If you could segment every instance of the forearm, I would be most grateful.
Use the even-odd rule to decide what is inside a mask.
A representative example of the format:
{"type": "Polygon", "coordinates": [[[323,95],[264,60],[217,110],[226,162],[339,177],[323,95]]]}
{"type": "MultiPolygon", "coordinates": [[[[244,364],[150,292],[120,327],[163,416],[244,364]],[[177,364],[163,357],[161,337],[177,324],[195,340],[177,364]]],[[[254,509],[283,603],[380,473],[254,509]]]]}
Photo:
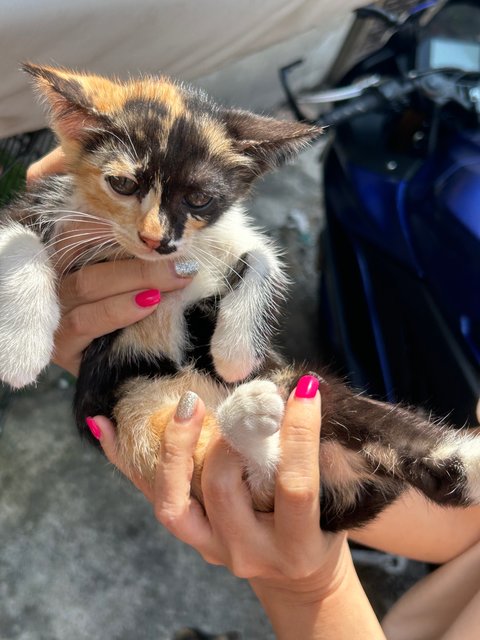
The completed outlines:
{"type": "Polygon", "coordinates": [[[253,588],[271,622],[278,640],[293,640],[300,638],[307,640],[385,640],[385,636],[367,598],[358,578],[348,549],[345,547],[340,569],[329,590],[322,589],[321,593],[309,590],[302,590],[298,584],[295,591],[269,585],[255,579],[250,581],[253,588]]]}
{"type": "Polygon", "coordinates": [[[458,556],[480,540],[480,506],[476,505],[466,508],[442,507],[431,502],[421,494],[412,489],[391,505],[376,519],[361,529],[349,532],[350,540],[391,553],[405,556],[417,560],[439,564],[446,562],[458,556]]]}

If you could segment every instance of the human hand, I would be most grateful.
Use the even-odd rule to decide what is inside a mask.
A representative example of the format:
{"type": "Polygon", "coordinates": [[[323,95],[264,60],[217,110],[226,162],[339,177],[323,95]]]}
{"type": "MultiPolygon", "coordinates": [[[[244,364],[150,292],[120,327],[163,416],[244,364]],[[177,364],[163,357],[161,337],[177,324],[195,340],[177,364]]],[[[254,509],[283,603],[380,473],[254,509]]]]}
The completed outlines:
{"type": "Polygon", "coordinates": [[[65,172],[65,157],[61,147],[57,147],[46,155],[30,165],[27,171],[26,179],[29,186],[33,184],[37,180],[48,175],[65,172]]]}
{"type": "Polygon", "coordinates": [[[84,349],[96,338],[139,321],[151,314],[160,302],[162,292],[168,292],[187,286],[192,278],[178,277],[173,262],[148,262],[135,259],[87,265],[78,271],[66,276],[60,281],[59,292],[62,316],[55,338],[53,362],[57,364],[74,375],[78,373],[84,349]]]}
{"type": "MultiPolygon", "coordinates": [[[[345,536],[323,533],[320,528],[319,474],[320,398],[317,392],[313,398],[298,398],[293,393],[287,403],[285,417],[281,430],[282,460],[279,466],[275,492],[275,512],[269,514],[254,512],[250,495],[242,479],[243,464],[241,458],[219,437],[211,443],[204,464],[201,481],[204,508],[192,497],[190,492],[193,467],[193,454],[200,432],[205,409],[202,401],[198,398],[192,418],[184,421],[175,416],[165,430],[154,484],[151,488],[138,476],[131,479],[153,504],[158,520],[177,537],[195,548],[208,562],[227,566],[234,575],[250,579],[254,587],[280,589],[285,592],[322,595],[332,589],[341,578],[345,536]]],[[[113,426],[105,418],[95,417],[102,434],[101,443],[108,458],[118,466],[113,426]]]]}
{"type": "MultiPolygon", "coordinates": [[[[251,498],[242,478],[243,462],[219,437],[212,442],[207,453],[201,479],[204,507],[192,497],[193,456],[205,413],[203,401],[197,399],[188,418],[179,410],[166,427],[153,487],[138,476],[129,477],[153,505],[157,519],[175,536],[193,547],[209,562],[226,566],[237,576],[247,578],[268,615],[279,640],[290,640],[294,638],[333,640],[385,640],[385,636],[358,580],[344,534],[323,533],[320,528],[319,479],[320,398],[317,392],[314,398],[299,398],[292,394],[287,403],[285,417],[281,429],[282,457],[277,476],[274,514],[257,513],[252,509],[251,498]]],[[[88,426],[99,440],[109,460],[121,468],[117,461],[114,426],[104,417],[98,416],[88,426]]]]}

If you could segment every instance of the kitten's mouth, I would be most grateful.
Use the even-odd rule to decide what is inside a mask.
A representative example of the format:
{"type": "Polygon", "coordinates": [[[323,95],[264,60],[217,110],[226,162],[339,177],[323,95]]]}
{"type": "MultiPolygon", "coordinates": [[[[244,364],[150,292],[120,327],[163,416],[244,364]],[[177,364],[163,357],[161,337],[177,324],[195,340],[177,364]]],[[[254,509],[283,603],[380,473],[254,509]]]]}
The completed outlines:
{"type": "Polygon", "coordinates": [[[139,238],[142,243],[148,248],[153,251],[161,255],[167,255],[173,253],[177,251],[177,246],[170,238],[154,239],[139,234],[139,238]]]}
{"type": "Polygon", "coordinates": [[[167,255],[173,253],[177,251],[177,249],[176,245],[171,245],[161,246],[161,245],[153,250],[160,255],[167,255]]]}

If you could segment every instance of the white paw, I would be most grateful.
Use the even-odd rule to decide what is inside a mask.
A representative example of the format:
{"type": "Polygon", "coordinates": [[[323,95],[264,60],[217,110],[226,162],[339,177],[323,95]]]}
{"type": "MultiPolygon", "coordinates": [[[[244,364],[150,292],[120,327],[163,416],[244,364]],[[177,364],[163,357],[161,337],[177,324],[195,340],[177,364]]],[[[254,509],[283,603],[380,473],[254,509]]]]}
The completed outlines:
{"type": "Polygon", "coordinates": [[[215,369],[222,379],[229,383],[240,382],[244,380],[258,368],[261,364],[262,360],[254,355],[249,348],[250,345],[244,344],[233,349],[232,346],[228,349],[218,339],[218,333],[213,336],[211,347],[211,353],[215,369]]]}
{"type": "Polygon", "coordinates": [[[221,432],[234,448],[250,460],[260,462],[277,455],[278,441],[277,435],[284,413],[284,403],[274,383],[266,380],[254,380],[238,387],[220,406],[217,411],[217,416],[221,432]]]}
{"type": "Polygon", "coordinates": [[[1,338],[0,343],[0,380],[15,388],[21,388],[35,382],[41,372],[49,363],[53,354],[53,334],[48,328],[46,332],[44,327],[40,327],[36,334],[22,333],[12,336],[0,325],[1,338]]]}
{"type": "Polygon", "coordinates": [[[49,362],[52,354],[54,334],[60,320],[60,309],[57,301],[55,275],[40,239],[31,231],[16,223],[11,223],[0,230],[0,379],[16,388],[22,387],[34,381],[49,362]]]}

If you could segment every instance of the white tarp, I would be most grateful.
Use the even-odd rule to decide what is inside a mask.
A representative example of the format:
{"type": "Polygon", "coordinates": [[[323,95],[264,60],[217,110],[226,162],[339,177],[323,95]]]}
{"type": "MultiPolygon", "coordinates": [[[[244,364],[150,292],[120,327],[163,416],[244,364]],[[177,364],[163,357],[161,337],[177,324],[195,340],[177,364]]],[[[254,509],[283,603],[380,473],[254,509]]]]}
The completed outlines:
{"type": "MultiPolygon", "coordinates": [[[[0,137],[23,131],[33,130],[46,125],[43,111],[33,98],[27,78],[18,70],[21,60],[27,60],[122,76],[143,72],[164,73],[189,80],[206,76],[231,64],[230,77],[223,75],[218,82],[216,73],[204,79],[208,89],[227,102],[246,103],[242,96],[249,95],[254,107],[269,104],[267,100],[258,100],[258,93],[272,91],[278,85],[276,74],[277,68],[313,48],[321,66],[332,58],[335,37],[342,25],[348,23],[349,11],[359,3],[353,0],[160,0],[0,0],[0,137]],[[249,55],[288,40],[284,45],[273,47],[265,59],[249,55]],[[227,84],[216,90],[223,78],[227,77],[227,84]]],[[[323,69],[315,69],[318,78],[323,69]]],[[[281,97],[279,92],[268,99],[281,97]]]]}

